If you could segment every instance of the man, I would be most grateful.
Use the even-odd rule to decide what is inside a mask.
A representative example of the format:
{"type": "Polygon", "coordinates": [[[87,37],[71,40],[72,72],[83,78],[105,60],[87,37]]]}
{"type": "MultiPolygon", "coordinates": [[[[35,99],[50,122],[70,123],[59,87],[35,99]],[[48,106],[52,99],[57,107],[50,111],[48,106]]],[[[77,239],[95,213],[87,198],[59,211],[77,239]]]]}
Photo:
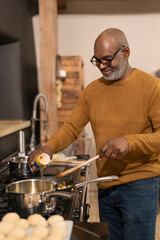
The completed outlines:
{"type": "Polygon", "coordinates": [[[155,239],[155,230],[156,218],[158,210],[158,200],[160,165],[159,157],[160,147],[160,80],[138,69],[135,69],[130,66],[128,60],[130,53],[129,45],[125,35],[120,29],[110,28],[102,32],[95,41],[94,50],[94,55],[90,61],[99,68],[103,76],[99,79],[94,81],[85,88],[78,101],[69,119],[49,140],[44,147],[30,155],[29,162],[30,168],[34,171],[34,163],[36,156],[42,152],[46,152],[51,155],[65,148],[75,140],[86,124],[90,121],[95,138],[97,154],[101,157],[97,161],[97,173],[99,177],[111,175],[118,175],[119,179],[109,182],[98,183],[98,189],[100,220],[108,223],[109,228],[110,240],[151,240],[155,239]]]}

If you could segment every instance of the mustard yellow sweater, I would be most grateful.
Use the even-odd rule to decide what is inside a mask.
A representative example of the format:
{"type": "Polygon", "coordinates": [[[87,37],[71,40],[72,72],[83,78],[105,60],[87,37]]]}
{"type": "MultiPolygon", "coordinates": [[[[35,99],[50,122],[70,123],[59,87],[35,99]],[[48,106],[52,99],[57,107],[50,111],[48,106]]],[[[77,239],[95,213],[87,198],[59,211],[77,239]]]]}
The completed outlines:
{"type": "Polygon", "coordinates": [[[119,177],[117,181],[99,183],[98,188],[108,188],[114,186],[141,179],[160,175],[160,161],[159,157],[160,149],[160,79],[154,77],[138,69],[135,69],[130,76],[123,80],[112,83],[104,79],[103,77],[94,81],[85,88],[78,101],[69,119],[49,140],[46,145],[50,147],[56,152],[60,151],[70,145],[75,138],[77,138],[79,134],[86,124],[90,121],[95,138],[97,154],[99,154],[99,150],[106,141],[112,138],[124,136],[128,139],[130,150],[126,156],[119,160],[113,160],[107,159],[97,160],[97,172],[98,176],[118,175],[119,177]]]}

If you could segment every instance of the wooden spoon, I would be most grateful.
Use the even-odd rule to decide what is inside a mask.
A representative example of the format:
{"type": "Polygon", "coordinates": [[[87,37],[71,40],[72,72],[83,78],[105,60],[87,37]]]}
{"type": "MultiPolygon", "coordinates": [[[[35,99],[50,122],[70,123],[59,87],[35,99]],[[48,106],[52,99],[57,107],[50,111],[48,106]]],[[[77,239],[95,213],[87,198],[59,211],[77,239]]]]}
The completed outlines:
{"type": "Polygon", "coordinates": [[[90,159],[79,165],[69,169],[63,172],[62,172],[55,177],[59,178],[63,177],[75,171],[85,165],[86,165],[91,162],[99,158],[99,155],[96,156],[90,159]]]}

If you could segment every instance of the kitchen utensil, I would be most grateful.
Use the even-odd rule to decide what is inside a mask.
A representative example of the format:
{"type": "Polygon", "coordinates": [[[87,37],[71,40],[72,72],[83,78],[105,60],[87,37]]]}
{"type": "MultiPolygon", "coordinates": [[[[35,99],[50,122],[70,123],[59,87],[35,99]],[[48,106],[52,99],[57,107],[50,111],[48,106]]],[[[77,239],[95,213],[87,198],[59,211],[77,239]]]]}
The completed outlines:
{"type": "Polygon", "coordinates": [[[60,192],[56,192],[57,187],[57,183],[53,181],[53,182],[37,179],[26,179],[28,180],[23,180],[11,183],[6,186],[6,191],[8,200],[8,204],[10,211],[14,211],[18,213],[19,213],[20,216],[29,216],[29,215],[34,213],[47,214],[54,211],[57,201],[56,196],[59,196],[69,198],[71,197],[70,193],[60,192]]]}
{"type": "Polygon", "coordinates": [[[112,176],[107,176],[94,179],[93,179],[86,181],[81,182],[74,185],[69,185],[65,187],[61,188],[56,189],[59,191],[63,191],[71,188],[78,188],[84,185],[86,185],[97,182],[103,182],[112,181],[118,179],[118,176],[114,175],[110,175],[112,176]]]}
{"type": "Polygon", "coordinates": [[[23,157],[25,156],[25,135],[24,131],[21,130],[19,133],[19,149],[18,156],[23,157]]]}
{"type": "Polygon", "coordinates": [[[85,165],[86,165],[99,158],[99,155],[96,156],[90,159],[79,165],[69,169],[63,172],[62,172],[55,177],[59,178],[63,177],[75,171],[85,165]]]}
{"type": "MultiPolygon", "coordinates": [[[[68,198],[72,198],[72,191],[70,192],[65,192],[59,191],[58,187],[58,183],[56,181],[52,181],[52,182],[44,180],[38,179],[26,179],[28,180],[23,180],[11,183],[7,185],[6,190],[7,195],[8,199],[8,205],[10,210],[18,213],[22,216],[27,216],[34,213],[46,214],[51,212],[55,209],[57,200],[57,196],[68,198]]],[[[78,188],[82,186],[90,183],[97,182],[112,181],[117,179],[118,177],[114,175],[112,176],[108,176],[87,181],[86,181],[70,186],[70,188],[78,188]]]]}
{"type": "Polygon", "coordinates": [[[50,166],[52,164],[56,163],[69,164],[67,163],[74,164],[81,164],[87,161],[85,160],[67,160],[67,162],[64,160],[51,159],[48,165],[46,166],[50,166]]]}
{"type": "Polygon", "coordinates": [[[27,178],[29,176],[30,172],[30,171],[27,161],[28,156],[21,157],[17,156],[18,157],[13,157],[8,160],[9,168],[9,172],[11,177],[16,178],[21,178],[19,179],[27,178]]]}
{"type": "Polygon", "coordinates": [[[10,176],[16,178],[21,178],[19,179],[26,178],[29,176],[30,170],[27,162],[28,156],[25,155],[25,136],[23,131],[21,130],[19,133],[19,144],[18,148],[19,148],[18,156],[10,158],[8,161],[9,167],[10,176]]]}
{"type": "Polygon", "coordinates": [[[77,156],[67,156],[62,153],[57,153],[59,154],[53,154],[52,160],[57,160],[66,161],[74,159],[77,159],[77,156]]]}

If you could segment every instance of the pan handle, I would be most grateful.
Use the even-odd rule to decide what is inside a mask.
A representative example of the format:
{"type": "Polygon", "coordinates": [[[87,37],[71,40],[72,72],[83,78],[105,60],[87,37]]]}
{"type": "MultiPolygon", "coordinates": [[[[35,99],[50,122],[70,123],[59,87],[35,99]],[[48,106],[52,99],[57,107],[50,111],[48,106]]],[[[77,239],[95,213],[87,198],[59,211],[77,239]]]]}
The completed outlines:
{"type": "Polygon", "coordinates": [[[75,187],[78,188],[84,185],[85,185],[96,182],[103,182],[110,181],[118,179],[118,176],[114,175],[110,175],[112,176],[107,176],[94,179],[90,180],[75,184],[75,187]]]}
{"type": "Polygon", "coordinates": [[[59,192],[55,191],[56,192],[48,193],[47,192],[47,197],[51,198],[52,197],[57,197],[60,196],[58,197],[71,198],[72,196],[72,195],[68,193],[63,192],[59,192]]]}

